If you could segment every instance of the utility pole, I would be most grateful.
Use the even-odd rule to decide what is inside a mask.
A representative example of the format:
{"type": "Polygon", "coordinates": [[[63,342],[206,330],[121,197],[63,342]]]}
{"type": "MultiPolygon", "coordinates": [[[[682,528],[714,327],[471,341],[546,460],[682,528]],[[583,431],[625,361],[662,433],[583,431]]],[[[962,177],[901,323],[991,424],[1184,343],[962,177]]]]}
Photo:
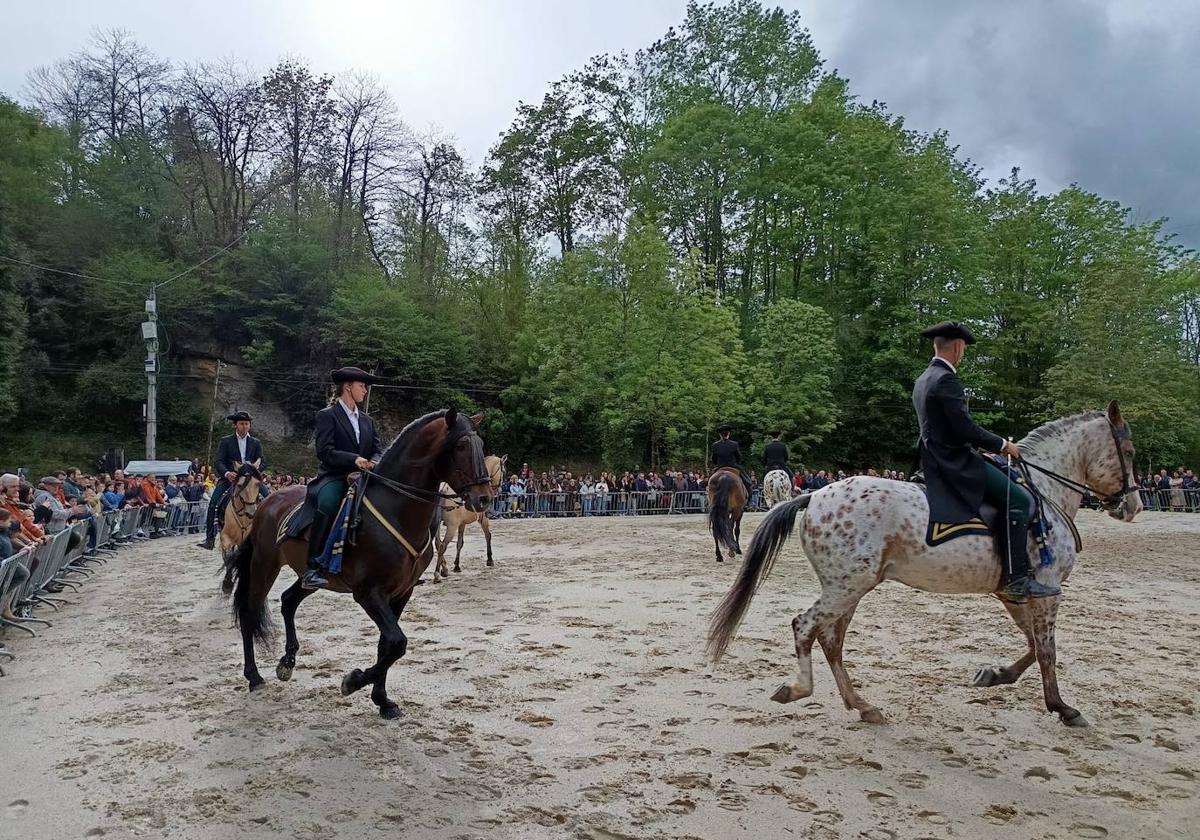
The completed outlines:
{"type": "Polygon", "coordinates": [[[157,314],[156,287],[151,286],[145,305],[147,320],[142,323],[142,335],[146,344],[147,354],[145,362],[145,370],[147,377],[147,397],[145,409],[146,428],[145,455],[147,460],[156,459],[157,416],[157,373],[158,359],[157,314]]]}
{"type": "Polygon", "coordinates": [[[218,399],[220,372],[224,365],[223,361],[218,358],[217,362],[212,403],[210,409],[210,419],[205,464],[212,464],[212,445],[213,429],[215,421],[215,412],[218,399]]]}

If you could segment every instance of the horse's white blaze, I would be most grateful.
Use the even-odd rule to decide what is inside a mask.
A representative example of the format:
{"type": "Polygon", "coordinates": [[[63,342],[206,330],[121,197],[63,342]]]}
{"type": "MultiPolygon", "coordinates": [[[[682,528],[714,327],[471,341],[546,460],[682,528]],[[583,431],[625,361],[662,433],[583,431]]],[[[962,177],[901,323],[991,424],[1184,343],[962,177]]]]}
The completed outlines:
{"type": "Polygon", "coordinates": [[[791,498],[793,483],[785,470],[772,470],[765,475],[763,483],[763,494],[769,508],[781,502],[791,498]]]}

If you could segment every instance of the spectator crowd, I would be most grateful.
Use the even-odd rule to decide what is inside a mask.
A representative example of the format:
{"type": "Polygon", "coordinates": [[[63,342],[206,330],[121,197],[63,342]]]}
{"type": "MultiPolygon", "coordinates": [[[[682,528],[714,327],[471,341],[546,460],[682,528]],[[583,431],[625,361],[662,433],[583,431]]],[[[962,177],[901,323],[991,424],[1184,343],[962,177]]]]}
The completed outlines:
{"type": "MultiPolygon", "coordinates": [[[[201,510],[210,498],[216,481],[212,467],[195,465],[188,472],[169,476],[126,474],[122,470],[85,476],[79,469],[62,470],[33,481],[13,472],[0,475],[0,559],[45,540],[80,520],[90,521],[106,512],[150,505],[160,508],[163,522],[174,505],[198,504],[201,510]]],[[[593,516],[665,512],[698,512],[703,509],[707,475],[695,469],[605,471],[576,474],[562,467],[538,471],[526,464],[503,480],[493,511],[506,516],[572,515],[593,516]]],[[[1200,481],[1193,470],[1180,467],[1136,477],[1144,506],[1150,510],[1200,511],[1200,481]]],[[[795,492],[811,492],[854,474],[904,480],[901,471],[868,469],[852,473],[830,469],[797,470],[792,477],[795,492]]],[[[309,483],[304,475],[264,472],[266,492],[309,483]]],[[[762,507],[760,479],[756,471],[749,471],[752,508],[762,507]]],[[[157,522],[147,536],[154,538],[164,531],[157,522]]],[[[189,532],[200,527],[189,524],[189,532]]]]}

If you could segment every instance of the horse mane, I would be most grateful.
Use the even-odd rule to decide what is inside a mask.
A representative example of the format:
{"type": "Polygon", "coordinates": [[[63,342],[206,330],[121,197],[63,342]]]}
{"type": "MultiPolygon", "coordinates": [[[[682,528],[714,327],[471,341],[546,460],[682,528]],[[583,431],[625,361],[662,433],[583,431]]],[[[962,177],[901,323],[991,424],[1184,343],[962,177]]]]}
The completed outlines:
{"type": "Polygon", "coordinates": [[[1042,424],[1027,434],[1024,438],[1019,441],[1022,449],[1037,451],[1041,445],[1061,436],[1066,432],[1083,423],[1105,416],[1103,412],[1097,411],[1086,411],[1042,424]]]}
{"type": "MultiPolygon", "coordinates": [[[[391,460],[408,450],[422,429],[435,420],[444,418],[448,409],[439,409],[415,419],[405,426],[381,455],[379,461],[379,468],[385,465],[392,466],[391,460]]],[[[431,463],[440,453],[440,447],[434,447],[430,452],[418,457],[404,457],[400,465],[416,467],[424,467],[431,463]]]]}

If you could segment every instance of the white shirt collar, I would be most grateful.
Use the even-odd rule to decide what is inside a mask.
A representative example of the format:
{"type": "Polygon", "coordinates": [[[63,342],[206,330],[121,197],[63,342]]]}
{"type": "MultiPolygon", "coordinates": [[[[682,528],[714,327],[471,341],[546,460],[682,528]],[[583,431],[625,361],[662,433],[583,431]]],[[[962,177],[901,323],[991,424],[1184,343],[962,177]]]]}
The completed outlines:
{"type": "Polygon", "coordinates": [[[938,361],[944,364],[953,372],[957,375],[957,370],[955,365],[950,362],[946,359],[935,355],[933,358],[934,361],[938,361]]]}
{"type": "Polygon", "coordinates": [[[349,417],[357,417],[358,413],[358,407],[351,409],[342,399],[337,400],[349,417]]]}

